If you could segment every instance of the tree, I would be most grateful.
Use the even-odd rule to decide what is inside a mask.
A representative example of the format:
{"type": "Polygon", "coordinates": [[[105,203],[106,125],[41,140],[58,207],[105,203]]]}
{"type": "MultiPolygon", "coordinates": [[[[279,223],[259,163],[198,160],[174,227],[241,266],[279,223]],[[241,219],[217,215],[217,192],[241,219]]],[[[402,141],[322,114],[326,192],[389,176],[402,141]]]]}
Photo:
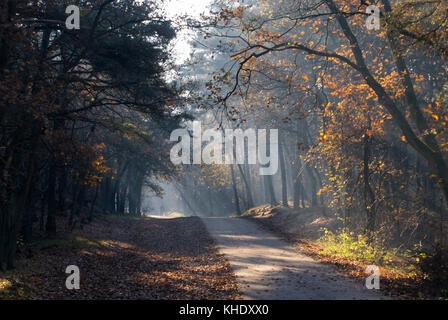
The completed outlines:
{"type": "MultiPolygon", "coordinates": [[[[384,32],[373,34],[365,29],[365,8],[356,1],[339,1],[327,0],[301,2],[295,1],[283,1],[276,3],[266,1],[256,5],[243,6],[231,3],[217,14],[215,22],[217,27],[232,29],[230,40],[234,50],[232,70],[224,70],[224,75],[215,82],[215,87],[232,86],[225,93],[217,98],[227,109],[231,96],[247,97],[251,87],[262,79],[271,78],[270,83],[284,78],[289,87],[303,93],[313,93],[317,100],[321,100],[319,106],[323,127],[320,133],[319,141],[335,150],[330,144],[337,139],[335,130],[326,124],[328,119],[343,130],[347,117],[353,119],[355,133],[351,139],[364,137],[364,169],[362,175],[364,183],[365,205],[367,216],[373,216],[372,205],[377,202],[370,186],[372,177],[370,167],[374,162],[368,151],[372,135],[384,136],[384,129],[388,136],[394,131],[396,142],[404,141],[427,162],[429,174],[435,178],[448,202],[448,172],[443,147],[445,123],[435,123],[442,116],[429,107],[428,100],[433,92],[420,89],[427,87],[437,88],[437,82],[445,78],[447,74],[434,72],[428,77],[416,66],[423,60],[421,54],[416,59],[417,49],[431,55],[431,64],[441,66],[445,65],[444,47],[435,43],[436,36],[447,31],[442,22],[446,19],[446,14],[434,9],[444,5],[439,0],[419,11],[420,20],[409,20],[413,14],[425,5],[407,4],[393,8],[388,1],[381,1],[385,15],[382,26],[384,32]],[[430,29],[430,47],[421,48],[417,45],[425,38],[417,33],[430,29]],[[286,64],[272,64],[273,59],[283,58],[286,52],[291,55],[286,64]],[[404,23],[398,24],[396,19],[404,9],[412,8],[405,16],[404,23]],[[301,52],[307,65],[297,64],[301,52]],[[229,73],[234,75],[233,85],[229,79],[229,73]],[[321,93],[330,98],[323,102],[321,93]],[[391,122],[400,133],[388,126],[391,122]],[[332,120],[340,114],[339,121],[332,120]]],[[[349,198],[343,175],[337,172],[337,167],[330,171],[336,175],[335,182],[340,181],[335,194],[349,198]]],[[[441,106],[441,101],[436,101],[435,106],[441,106]]],[[[346,148],[340,143],[340,150],[346,148]]]]}
{"type": "MultiPolygon", "coordinates": [[[[182,113],[173,114],[174,104],[178,91],[167,83],[164,77],[170,58],[167,47],[175,32],[170,23],[159,13],[157,3],[150,1],[143,2],[106,0],[93,3],[89,1],[77,1],[82,17],[80,30],[69,30],[65,27],[67,1],[50,0],[25,2],[14,1],[2,2],[0,34],[1,148],[1,176],[0,269],[14,267],[15,243],[23,222],[32,224],[33,199],[39,199],[42,223],[46,214],[46,230],[51,237],[57,235],[57,220],[59,216],[66,216],[70,228],[92,219],[98,196],[105,212],[115,212],[117,208],[117,195],[126,195],[132,215],[140,213],[140,194],[144,183],[160,193],[159,187],[150,180],[153,175],[167,175],[170,169],[164,154],[166,150],[158,142],[166,140],[169,132],[183,117],[182,113]],[[130,161],[137,161],[143,165],[129,167],[124,164],[130,161]],[[131,192],[120,191],[120,185],[131,192]],[[116,178],[120,183],[110,183],[116,178]]],[[[24,228],[29,239],[32,225],[24,228]]],[[[120,210],[124,210],[123,199],[119,200],[120,210]]]]}

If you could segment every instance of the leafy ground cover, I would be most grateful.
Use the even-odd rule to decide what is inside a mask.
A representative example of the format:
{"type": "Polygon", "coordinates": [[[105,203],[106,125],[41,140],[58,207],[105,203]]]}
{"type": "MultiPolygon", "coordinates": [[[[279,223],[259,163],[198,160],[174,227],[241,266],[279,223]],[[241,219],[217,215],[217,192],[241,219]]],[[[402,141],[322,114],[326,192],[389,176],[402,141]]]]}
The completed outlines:
{"type": "Polygon", "coordinates": [[[20,248],[17,268],[0,275],[0,299],[231,299],[237,297],[237,285],[232,271],[226,259],[216,251],[213,240],[209,236],[199,218],[158,219],[150,218],[138,219],[101,216],[101,218],[75,231],[68,237],[38,240],[31,244],[20,248]],[[65,286],[66,277],[65,270],[68,265],[77,265],[80,270],[80,290],[68,290],[65,286]]]}
{"type": "Polygon", "coordinates": [[[337,221],[322,215],[323,208],[301,209],[297,212],[293,209],[279,206],[264,205],[249,210],[242,216],[256,222],[263,228],[275,234],[291,244],[299,251],[312,256],[322,262],[330,264],[354,278],[364,281],[367,276],[365,270],[368,265],[377,265],[380,270],[380,289],[386,295],[399,299],[444,299],[444,296],[440,296],[438,288],[434,288],[434,282],[429,281],[428,276],[419,270],[416,265],[423,257],[414,253],[398,254],[395,249],[380,247],[370,244],[365,236],[353,234],[344,230],[337,228],[337,221]]]}

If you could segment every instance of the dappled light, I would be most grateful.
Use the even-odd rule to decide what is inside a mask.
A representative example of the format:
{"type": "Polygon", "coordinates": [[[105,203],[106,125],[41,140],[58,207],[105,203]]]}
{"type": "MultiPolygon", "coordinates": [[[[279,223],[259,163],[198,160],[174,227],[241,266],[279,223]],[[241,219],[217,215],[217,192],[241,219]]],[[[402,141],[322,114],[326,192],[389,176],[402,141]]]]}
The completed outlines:
{"type": "MultiPolygon", "coordinates": [[[[61,0],[0,1],[0,299],[79,300],[104,299],[141,300],[339,300],[448,299],[448,1],[442,0],[61,0]]],[[[211,316],[229,311],[223,305],[210,309],[189,305],[170,310],[181,316],[211,316]]],[[[265,305],[256,310],[272,317],[265,305]]]]}

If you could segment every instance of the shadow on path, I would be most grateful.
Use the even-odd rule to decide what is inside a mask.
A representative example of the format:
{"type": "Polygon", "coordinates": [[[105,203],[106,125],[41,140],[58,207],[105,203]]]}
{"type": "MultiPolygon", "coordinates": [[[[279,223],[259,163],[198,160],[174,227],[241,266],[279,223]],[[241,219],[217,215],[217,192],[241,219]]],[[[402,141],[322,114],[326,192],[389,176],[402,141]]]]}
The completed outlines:
{"type": "Polygon", "coordinates": [[[325,299],[388,299],[379,293],[366,288],[363,283],[358,283],[330,267],[314,260],[310,257],[299,253],[291,246],[273,235],[259,229],[257,225],[247,220],[234,218],[202,218],[209,232],[217,241],[219,250],[227,257],[237,277],[243,299],[289,300],[304,299],[308,300],[325,299]]]}

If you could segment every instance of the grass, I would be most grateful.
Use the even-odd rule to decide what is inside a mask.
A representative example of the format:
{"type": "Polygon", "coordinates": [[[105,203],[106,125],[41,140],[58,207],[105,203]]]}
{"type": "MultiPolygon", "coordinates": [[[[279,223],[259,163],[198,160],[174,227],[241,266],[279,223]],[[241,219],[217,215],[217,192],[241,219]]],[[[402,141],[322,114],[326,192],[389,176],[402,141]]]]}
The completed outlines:
{"type": "MultiPolygon", "coordinates": [[[[30,269],[35,271],[43,266],[42,261],[31,259],[21,258],[16,260],[16,268],[2,273],[0,273],[0,300],[7,299],[30,299],[36,294],[27,282],[32,280],[30,269]]],[[[109,241],[70,235],[62,238],[48,239],[41,239],[26,245],[27,248],[38,251],[56,247],[61,248],[70,248],[77,249],[91,247],[104,247],[109,246],[109,241]]]]}
{"type": "Polygon", "coordinates": [[[173,212],[169,212],[165,214],[166,217],[175,218],[181,218],[186,217],[185,215],[179,212],[177,212],[171,211],[173,212]]]}
{"type": "Polygon", "coordinates": [[[111,214],[104,214],[104,217],[118,218],[121,219],[146,219],[149,217],[143,216],[133,216],[129,215],[111,214]]]}
{"type": "MultiPolygon", "coordinates": [[[[124,219],[146,219],[151,218],[148,216],[136,216],[124,215],[112,214],[108,214],[104,216],[115,218],[124,219]]],[[[160,216],[162,217],[176,218],[187,217],[183,214],[178,212],[173,212],[175,211],[171,212],[164,213],[166,214],[160,216]]]]}
{"type": "Polygon", "coordinates": [[[68,236],[63,238],[49,239],[45,239],[39,240],[30,244],[29,246],[34,249],[45,249],[53,247],[60,247],[81,248],[94,246],[98,247],[103,246],[108,246],[108,241],[104,240],[94,239],[90,239],[78,236],[68,236]]]}
{"type": "Polygon", "coordinates": [[[367,237],[360,235],[355,236],[349,232],[340,230],[336,234],[325,228],[323,229],[324,235],[315,242],[322,248],[322,253],[332,255],[339,256],[350,260],[354,260],[369,263],[378,263],[380,259],[384,259],[382,250],[379,249],[367,242],[367,237]]]}
{"type": "Polygon", "coordinates": [[[321,248],[319,254],[324,255],[338,257],[348,260],[377,265],[391,271],[397,272],[404,275],[411,276],[415,274],[416,270],[415,266],[409,263],[409,259],[398,254],[398,249],[394,248],[387,248],[377,242],[368,240],[367,236],[363,235],[357,235],[344,229],[340,229],[334,233],[323,227],[323,235],[314,242],[321,248]]]}

